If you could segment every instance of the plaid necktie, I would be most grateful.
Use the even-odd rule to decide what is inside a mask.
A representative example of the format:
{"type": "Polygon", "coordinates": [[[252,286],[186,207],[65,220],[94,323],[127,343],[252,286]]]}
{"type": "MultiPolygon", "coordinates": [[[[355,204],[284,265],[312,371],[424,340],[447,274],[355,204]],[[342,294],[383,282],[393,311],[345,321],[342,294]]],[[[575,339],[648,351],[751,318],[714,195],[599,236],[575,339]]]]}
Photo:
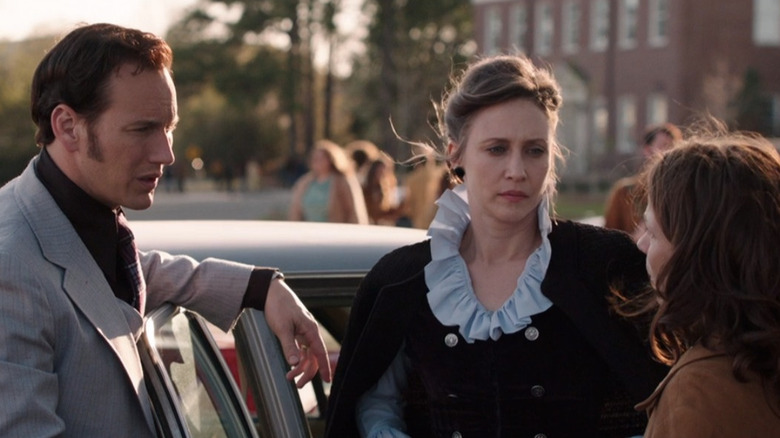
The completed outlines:
{"type": "Polygon", "coordinates": [[[117,212],[118,244],[118,250],[122,263],[122,268],[128,278],[133,294],[133,300],[131,304],[134,307],[143,315],[145,308],[145,303],[146,287],[140,262],[133,234],[129,227],[123,211],[121,209],[117,212]]]}

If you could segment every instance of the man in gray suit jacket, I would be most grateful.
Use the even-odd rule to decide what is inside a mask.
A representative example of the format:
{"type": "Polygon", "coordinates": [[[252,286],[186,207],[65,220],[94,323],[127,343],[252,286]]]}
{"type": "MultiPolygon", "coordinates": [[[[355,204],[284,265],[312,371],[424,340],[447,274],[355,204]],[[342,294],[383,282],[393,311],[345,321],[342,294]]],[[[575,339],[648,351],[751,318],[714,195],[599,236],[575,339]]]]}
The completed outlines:
{"type": "Polygon", "coordinates": [[[164,166],[173,164],[172,133],[177,121],[176,91],[171,78],[172,52],[166,43],[154,35],[113,25],[99,24],[78,28],[61,40],[42,60],[33,77],[32,112],[37,128],[36,141],[42,150],[21,175],[0,189],[0,420],[0,436],[39,437],[144,437],[156,435],[136,344],[144,312],[169,302],[194,310],[226,331],[232,326],[243,307],[267,308],[266,316],[292,368],[287,378],[300,377],[299,386],[311,379],[318,370],[325,381],[331,380],[325,349],[315,321],[275,270],[214,259],[202,261],[155,251],[138,253],[143,276],[135,280],[125,272],[119,238],[124,221],[121,208],[142,209],[150,207],[164,166]]]}

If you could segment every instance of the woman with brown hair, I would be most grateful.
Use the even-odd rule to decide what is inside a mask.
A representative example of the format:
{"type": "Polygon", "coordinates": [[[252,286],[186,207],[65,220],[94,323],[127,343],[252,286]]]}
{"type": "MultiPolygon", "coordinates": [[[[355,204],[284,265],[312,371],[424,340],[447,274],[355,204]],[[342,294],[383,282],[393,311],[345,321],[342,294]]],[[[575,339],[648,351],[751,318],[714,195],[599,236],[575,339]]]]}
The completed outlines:
{"type": "MultiPolygon", "coordinates": [[[[643,299],[643,311],[656,311],[651,326],[652,347],[658,359],[674,367],[651,397],[638,406],[650,415],[645,438],[704,437],[767,437],[780,435],[780,224],[780,158],[772,145],[760,138],[737,134],[693,137],[664,155],[650,167],[646,177],[648,204],[645,214],[646,230],[637,243],[647,255],[647,269],[655,291],[643,299]]],[[[625,305],[637,305],[635,300],[625,305]]]]}
{"type": "MultiPolygon", "coordinates": [[[[641,217],[645,207],[638,189],[640,180],[641,171],[634,175],[622,178],[614,184],[607,199],[604,214],[604,224],[606,228],[622,230],[630,234],[636,241],[643,231],[644,225],[641,217]]],[[[682,140],[682,133],[678,127],[670,123],[648,126],[642,138],[641,154],[645,163],[649,162],[656,156],[671,148],[678,142],[682,140]]]]}
{"type": "Polygon", "coordinates": [[[309,161],[310,171],[302,176],[293,187],[289,216],[289,220],[304,221],[349,223],[368,224],[368,216],[365,203],[360,185],[355,175],[351,163],[340,146],[328,140],[319,140],[311,152],[309,161]]]}
{"type": "Polygon", "coordinates": [[[395,225],[401,214],[398,180],[395,174],[393,160],[388,156],[382,154],[369,164],[365,180],[362,187],[370,223],[382,225],[395,225]]]}

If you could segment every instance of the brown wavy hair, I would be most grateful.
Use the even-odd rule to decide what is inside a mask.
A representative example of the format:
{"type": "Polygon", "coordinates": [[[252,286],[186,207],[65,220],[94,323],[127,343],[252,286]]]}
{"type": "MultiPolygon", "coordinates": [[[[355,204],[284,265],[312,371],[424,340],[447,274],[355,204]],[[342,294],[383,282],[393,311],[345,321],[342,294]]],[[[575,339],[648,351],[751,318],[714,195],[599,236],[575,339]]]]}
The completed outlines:
{"type": "Polygon", "coordinates": [[[342,147],[333,141],[325,139],[321,139],[316,141],[311,152],[312,154],[317,151],[323,152],[329,162],[331,172],[343,175],[350,175],[354,174],[354,167],[342,147]]]}
{"type": "Polygon", "coordinates": [[[759,136],[722,132],[690,137],[679,146],[663,154],[647,169],[644,180],[649,201],[661,231],[672,244],[674,252],[658,274],[656,285],[662,285],[658,294],[663,298],[655,313],[650,330],[653,351],[664,363],[674,363],[694,343],[734,356],[733,371],[736,378],[744,381],[750,372],[758,373],[780,398],[780,242],[780,156],[772,144],[759,136]]]}

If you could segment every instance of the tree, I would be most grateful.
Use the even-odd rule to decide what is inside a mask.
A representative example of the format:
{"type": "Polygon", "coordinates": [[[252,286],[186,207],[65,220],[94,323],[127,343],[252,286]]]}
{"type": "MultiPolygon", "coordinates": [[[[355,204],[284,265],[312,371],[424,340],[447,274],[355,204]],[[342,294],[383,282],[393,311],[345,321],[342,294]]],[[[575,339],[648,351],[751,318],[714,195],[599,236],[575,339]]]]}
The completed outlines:
{"type": "Polygon", "coordinates": [[[42,37],[19,42],[0,42],[0,158],[0,186],[20,173],[31,158],[40,151],[34,144],[35,127],[30,118],[30,92],[33,73],[45,52],[53,43],[53,37],[42,37]]]}
{"type": "Polygon", "coordinates": [[[365,11],[373,17],[370,25],[366,56],[355,60],[354,72],[358,76],[352,78],[350,93],[357,104],[352,108],[354,133],[360,137],[376,139],[381,148],[397,158],[404,155],[405,151],[393,130],[403,139],[424,140],[432,135],[431,126],[435,121],[431,103],[440,99],[452,73],[462,68],[477,49],[472,37],[472,9],[469,0],[408,1],[404,0],[366,0],[365,11]]]}
{"type": "Polygon", "coordinates": [[[286,79],[285,66],[286,52],[272,46],[246,42],[229,34],[216,36],[209,33],[216,20],[201,10],[195,10],[170,30],[167,38],[175,53],[174,70],[179,97],[181,122],[175,136],[176,156],[186,156],[186,151],[198,150],[208,169],[214,163],[240,171],[248,160],[255,160],[261,163],[271,161],[285,155],[283,130],[288,124],[280,105],[282,99],[280,90],[286,79]]]}
{"type": "Polygon", "coordinates": [[[752,131],[767,136],[773,136],[772,127],[772,105],[771,98],[763,89],[759,73],[754,69],[748,69],[745,73],[741,90],[737,94],[731,105],[736,112],[735,119],[736,127],[741,130],[752,131]]]}
{"type": "MultiPolygon", "coordinates": [[[[317,138],[333,135],[330,109],[335,98],[331,95],[319,98],[322,87],[326,94],[333,89],[314,64],[315,42],[338,38],[333,18],[337,11],[339,0],[206,0],[170,31],[168,37],[176,54],[177,86],[181,88],[182,102],[209,88],[226,99],[224,109],[210,115],[221,119],[220,125],[233,126],[227,134],[239,129],[250,129],[249,122],[252,117],[256,118],[254,126],[261,126],[277,141],[287,142],[286,152],[274,146],[272,150],[292,158],[306,154],[317,138]],[[238,19],[228,20],[218,11],[226,8],[238,9],[238,19]],[[324,101],[329,109],[321,110],[324,101]]],[[[182,136],[202,143],[206,138],[185,132],[182,136]]],[[[268,137],[259,140],[265,149],[270,145],[268,137]]],[[[246,151],[234,154],[236,159],[249,155],[246,151]]],[[[249,138],[259,133],[244,132],[249,138]]],[[[190,106],[182,105],[184,113],[190,106]]]]}
{"type": "MultiPolygon", "coordinates": [[[[371,19],[364,52],[353,58],[351,78],[340,78],[332,74],[334,54],[339,53],[340,43],[346,36],[340,32],[335,19],[341,8],[341,0],[205,0],[196,10],[169,32],[168,39],[176,54],[175,69],[181,104],[182,120],[186,120],[189,109],[200,107],[209,92],[224,99],[220,110],[197,113],[193,118],[198,124],[181,123],[177,142],[187,147],[192,143],[205,155],[210,154],[204,127],[217,132],[222,124],[232,126],[230,132],[250,128],[247,118],[256,117],[255,126],[264,126],[263,130],[286,144],[286,149],[274,149],[294,160],[306,155],[315,139],[325,137],[340,141],[362,138],[370,139],[399,159],[405,151],[392,128],[404,139],[425,140],[436,133],[430,129],[434,119],[431,101],[439,100],[451,74],[465,65],[477,48],[471,37],[471,6],[469,0],[444,0],[413,2],[402,0],[365,0],[363,13],[371,19]],[[319,66],[313,61],[323,46],[328,48],[330,62],[319,66]],[[225,19],[214,6],[238,11],[232,20],[225,19]],[[186,103],[196,95],[202,102],[191,106],[186,103]]],[[[259,134],[247,131],[244,137],[249,138],[259,134]]],[[[268,139],[260,139],[258,144],[269,145],[268,139]]]]}

